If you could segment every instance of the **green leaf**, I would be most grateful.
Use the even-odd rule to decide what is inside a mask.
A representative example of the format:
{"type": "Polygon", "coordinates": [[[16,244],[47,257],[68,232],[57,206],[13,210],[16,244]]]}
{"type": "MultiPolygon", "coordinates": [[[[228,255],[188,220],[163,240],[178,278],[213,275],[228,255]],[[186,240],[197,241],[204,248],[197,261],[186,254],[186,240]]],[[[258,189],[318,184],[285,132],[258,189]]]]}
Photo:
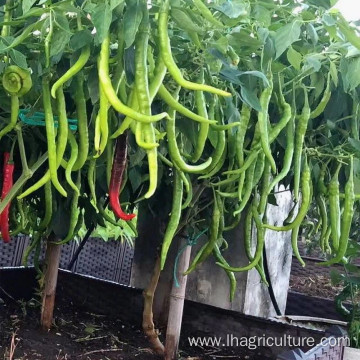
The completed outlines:
{"type": "Polygon", "coordinates": [[[344,275],[337,271],[333,270],[331,270],[330,275],[332,285],[336,285],[335,286],[341,283],[344,279],[344,275]]]}
{"type": "Polygon", "coordinates": [[[350,138],[349,136],[348,141],[350,145],[353,149],[356,152],[360,154],[360,141],[353,138],[350,138]]]}
{"type": "Polygon", "coordinates": [[[218,50],[223,54],[226,54],[228,49],[229,43],[228,45],[228,40],[225,36],[221,36],[217,41],[213,42],[211,42],[211,45],[218,50]]]}
{"type": "Polygon", "coordinates": [[[88,229],[93,225],[95,224],[96,225],[97,214],[96,210],[89,200],[87,201],[86,201],[84,209],[84,220],[86,228],[88,229]]]}
{"type": "Polygon", "coordinates": [[[222,4],[218,6],[214,6],[213,8],[219,11],[228,17],[232,19],[235,19],[241,16],[245,16],[248,15],[248,5],[242,0],[235,0],[229,1],[225,0],[222,4]]]}
{"type": "Polygon", "coordinates": [[[94,67],[90,70],[87,82],[87,85],[89,94],[92,104],[96,104],[98,102],[99,98],[99,89],[98,74],[97,69],[98,68],[94,67]]]}
{"type": "Polygon", "coordinates": [[[218,140],[218,130],[216,130],[211,127],[210,126],[208,134],[208,138],[210,142],[213,147],[213,148],[217,148],[216,147],[218,140]]]}
{"type": "Polygon", "coordinates": [[[338,71],[335,64],[333,63],[335,62],[330,61],[330,71],[331,77],[333,82],[336,87],[338,86],[338,71]]]}
{"type": "Polygon", "coordinates": [[[136,165],[141,165],[141,163],[145,157],[146,153],[143,148],[137,148],[136,152],[130,155],[130,158],[129,163],[131,167],[138,166],[136,165]]]}
{"type": "Polygon", "coordinates": [[[258,98],[255,90],[251,90],[244,86],[241,86],[241,96],[246,103],[254,109],[259,112],[261,111],[261,106],[260,102],[258,98]]]}
{"type": "Polygon", "coordinates": [[[293,48],[291,45],[287,52],[287,58],[289,62],[296,70],[300,70],[301,69],[302,55],[294,49],[293,48]]]}
{"type": "Polygon", "coordinates": [[[254,10],[254,17],[262,26],[267,27],[271,25],[271,12],[264,7],[260,5],[255,5],[254,10]]]}
{"type": "Polygon", "coordinates": [[[133,193],[134,192],[138,189],[142,182],[141,173],[138,166],[131,168],[128,172],[128,178],[129,178],[132,189],[133,193]]]}
{"type": "Polygon", "coordinates": [[[244,53],[243,52],[243,48],[246,47],[252,50],[256,50],[260,48],[263,46],[263,42],[256,38],[246,31],[241,29],[236,29],[233,31],[227,36],[229,41],[229,45],[231,45],[235,50],[238,54],[244,53]]]}
{"type": "Polygon", "coordinates": [[[275,40],[276,58],[280,57],[287,48],[295,42],[299,40],[301,32],[301,26],[302,22],[298,19],[292,20],[292,22],[281,27],[276,31],[274,39],[275,40]]]}
{"type": "Polygon", "coordinates": [[[110,7],[111,11],[115,9],[118,6],[123,4],[124,2],[124,0],[110,0],[110,7]]]}
{"type": "Polygon", "coordinates": [[[100,2],[93,10],[91,13],[91,17],[94,25],[96,29],[96,34],[95,38],[97,43],[101,44],[107,34],[109,30],[112,19],[112,14],[110,6],[107,0],[103,2],[100,2]]]}
{"type": "Polygon", "coordinates": [[[11,49],[9,53],[11,58],[15,64],[16,65],[20,67],[20,68],[27,69],[28,67],[26,59],[26,56],[20,52],[14,49],[11,49]]]}
{"type": "Polygon", "coordinates": [[[91,30],[85,29],[75,33],[71,38],[69,45],[71,49],[75,50],[74,51],[78,50],[91,43],[93,39],[93,36],[90,31],[91,30]]]}
{"type": "Polygon", "coordinates": [[[340,63],[340,70],[342,77],[343,81],[344,89],[347,92],[352,91],[360,85],[360,57],[355,58],[343,59],[342,59],[340,63]]]}
{"type": "Polygon", "coordinates": [[[54,31],[50,45],[50,56],[54,56],[62,52],[68,44],[71,37],[71,33],[68,32],[58,28],[55,28],[54,31]]]}
{"type": "Polygon", "coordinates": [[[135,37],[142,19],[143,15],[139,0],[132,0],[127,2],[127,6],[126,11],[124,15],[124,29],[125,45],[127,49],[134,43],[135,37]]]}
{"type": "Polygon", "coordinates": [[[220,73],[224,78],[233,83],[238,85],[242,85],[242,82],[240,81],[240,77],[246,76],[247,77],[252,77],[259,78],[262,80],[265,87],[269,86],[269,84],[268,80],[265,75],[262,72],[258,71],[240,71],[229,66],[225,63],[220,73]]]}
{"type": "Polygon", "coordinates": [[[67,1],[62,1],[54,4],[52,4],[52,8],[58,10],[59,10],[64,13],[70,12],[79,14],[79,8],[76,7],[71,3],[67,1]]]}
{"type": "Polygon", "coordinates": [[[226,105],[225,111],[224,113],[226,121],[225,122],[226,124],[229,123],[239,122],[240,120],[240,113],[236,106],[234,104],[232,100],[232,98],[227,98],[225,99],[226,105]]]}
{"type": "Polygon", "coordinates": [[[307,3],[314,6],[318,7],[322,7],[326,9],[327,10],[331,8],[333,5],[331,4],[335,2],[332,0],[307,0],[307,3]]]}
{"type": "Polygon", "coordinates": [[[344,266],[348,272],[353,273],[358,273],[359,271],[359,270],[358,266],[354,265],[355,264],[347,263],[349,264],[345,264],[344,266]]]}
{"type": "Polygon", "coordinates": [[[22,3],[22,11],[24,15],[25,15],[36,2],[38,0],[23,0],[22,3]]]}
{"type": "Polygon", "coordinates": [[[55,213],[53,216],[51,223],[51,228],[52,230],[58,238],[62,239],[66,237],[68,231],[70,219],[70,212],[65,207],[64,203],[62,202],[61,201],[55,213]]]}
{"type": "Polygon", "coordinates": [[[135,48],[136,47],[132,46],[125,50],[124,59],[125,69],[125,73],[127,81],[130,85],[134,82],[135,76],[135,48]]]}
{"type": "Polygon", "coordinates": [[[315,54],[314,55],[310,55],[305,57],[304,64],[304,70],[310,69],[314,69],[315,72],[317,72],[321,69],[321,65],[320,56],[322,55],[315,54]]]}
{"type": "Polygon", "coordinates": [[[330,27],[336,25],[336,19],[330,14],[329,13],[325,13],[322,18],[322,22],[323,21],[325,25],[330,26],[330,27]]]}
{"type": "Polygon", "coordinates": [[[63,31],[71,33],[70,31],[68,19],[67,18],[62,12],[56,11],[55,13],[54,22],[58,28],[62,29],[63,31]]]}
{"type": "Polygon", "coordinates": [[[306,28],[308,35],[311,40],[314,46],[315,45],[318,43],[319,37],[316,30],[311,22],[306,25],[306,28]]]}

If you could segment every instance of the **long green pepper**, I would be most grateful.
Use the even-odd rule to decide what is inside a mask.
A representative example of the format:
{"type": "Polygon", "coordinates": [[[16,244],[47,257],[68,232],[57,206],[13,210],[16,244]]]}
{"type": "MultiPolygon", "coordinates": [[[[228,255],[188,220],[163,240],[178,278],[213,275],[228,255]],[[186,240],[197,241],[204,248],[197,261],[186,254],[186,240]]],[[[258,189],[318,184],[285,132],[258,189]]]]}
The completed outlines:
{"type": "Polygon", "coordinates": [[[57,172],[58,167],[57,164],[57,152],[55,138],[55,134],[54,121],[52,109],[51,104],[51,98],[48,78],[45,75],[42,79],[43,103],[45,118],[46,131],[48,151],[48,161],[50,173],[51,180],[54,186],[59,193],[65,197],[67,196],[67,193],[63,187],[60,183],[58,179],[57,172]]]}
{"type": "Polygon", "coordinates": [[[163,269],[166,261],[168,251],[175,235],[181,218],[182,209],[183,186],[183,182],[181,178],[180,174],[178,170],[174,169],[174,173],[173,196],[171,213],[165,233],[162,246],[161,253],[161,269],[163,269]]]}
{"type": "Polygon", "coordinates": [[[348,180],[345,186],[345,196],[342,216],[341,219],[341,233],[339,241],[339,245],[336,251],[335,257],[325,262],[320,263],[317,265],[330,265],[341,262],[346,254],[348,246],[349,239],[352,222],[354,214],[354,205],[355,201],[354,186],[354,176],[353,161],[353,157],[351,157],[350,162],[350,172],[348,180]]]}

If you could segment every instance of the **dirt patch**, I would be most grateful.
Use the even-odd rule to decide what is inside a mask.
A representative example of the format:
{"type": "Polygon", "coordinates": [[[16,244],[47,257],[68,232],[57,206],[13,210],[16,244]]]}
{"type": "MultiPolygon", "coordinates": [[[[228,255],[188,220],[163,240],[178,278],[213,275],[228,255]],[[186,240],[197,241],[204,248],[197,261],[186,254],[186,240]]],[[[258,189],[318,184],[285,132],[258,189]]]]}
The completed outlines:
{"type": "MultiPolygon", "coordinates": [[[[54,325],[50,332],[41,331],[39,324],[39,304],[33,300],[26,303],[4,300],[0,304],[0,360],[11,360],[113,360],[124,360],[133,359],[146,360],[159,359],[149,350],[147,341],[138,327],[107,316],[87,312],[78,308],[73,304],[57,303],[54,325]],[[9,353],[16,344],[13,356],[9,358],[9,353]]],[[[182,340],[180,346],[182,359],[194,360],[219,359],[259,360],[259,351],[250,352],[245,348],[225,348],[221,346],[204,346],[190,347],[187,341],[187,334],[182,334],[182,340]]],[[[260,359],[271,360],[270,353],[268,359],[262,355],[260,359]]],[[[131,309],[124,309],[124,311],[131,311],[131,309]]]]}
{"type": "Polygon", "coordinates": [[[335,286],[331,284],[330,273],[329,276],[315,274],[308,276],[291,274],[290,281],[290,290],[306,295],[320,297],[333,300],[338,293],[340,293],[343,287],[341,285],[335,286]]]}

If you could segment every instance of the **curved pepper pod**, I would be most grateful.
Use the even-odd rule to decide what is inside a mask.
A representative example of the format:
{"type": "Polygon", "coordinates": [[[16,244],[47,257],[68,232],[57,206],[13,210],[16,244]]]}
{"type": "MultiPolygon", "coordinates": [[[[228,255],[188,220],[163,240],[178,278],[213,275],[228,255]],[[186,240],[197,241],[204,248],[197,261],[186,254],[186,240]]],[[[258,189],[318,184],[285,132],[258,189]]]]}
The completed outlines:
{"type": "Polygon", "coordinates": [[[109,190],[109,202],[110,206],[114,213],[117,217],[123,220],[128,221],[132,219],[137,215],[133,214],[128,214],[123,211],[119,199],[123,176],[126,167],[127,155],[127,132],[118,137],[116,141],[115,150],[112,169],[109,190]]]}
{"type": "Polygon", "coordinates": [[[14,95],[20,97],[24,95],[31,89],[32,85],[32,81],[30,73],[26,70],[20,68],[20,67],[13,65],[6,67],[3,76],[2,81],[4,89],[11,95],[14,95]]]}

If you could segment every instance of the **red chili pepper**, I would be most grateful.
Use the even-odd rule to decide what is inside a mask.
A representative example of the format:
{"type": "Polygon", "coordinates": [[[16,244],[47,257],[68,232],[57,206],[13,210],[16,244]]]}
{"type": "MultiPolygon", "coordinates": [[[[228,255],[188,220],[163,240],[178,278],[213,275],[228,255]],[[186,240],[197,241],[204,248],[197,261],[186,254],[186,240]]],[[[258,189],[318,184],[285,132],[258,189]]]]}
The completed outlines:
{"type": "Polygon", "coordinates": [[[128,134],[124,133],[117,138],[115,147],[115,151],[113,160],[111,176],[109,190],[109,202],[111,207],[113,211],[117,217],[123,220],[128,221],[132,219],[137,215],[133,214],[127,214],[122,210],[119,198],[120,194],[120,190],[122,182],[124,172],[126,167],[127,157],[127,135],[128,134]]]}
{"type": "MultiPolygon", "coordinates": [[[[1,200],[3,200],[11,189],[13,185],[13,181],[14,163],[9,162],[10,158],[10,153],[4,152],[3,179],[3,184],[1,196],[1,200]]],[[[10,201],[8,204],[0,215],[0,228],[2,237],[4,242],[6,243],[10,242],[9,225],[9,212],[11,204],[10,201]]]]}

